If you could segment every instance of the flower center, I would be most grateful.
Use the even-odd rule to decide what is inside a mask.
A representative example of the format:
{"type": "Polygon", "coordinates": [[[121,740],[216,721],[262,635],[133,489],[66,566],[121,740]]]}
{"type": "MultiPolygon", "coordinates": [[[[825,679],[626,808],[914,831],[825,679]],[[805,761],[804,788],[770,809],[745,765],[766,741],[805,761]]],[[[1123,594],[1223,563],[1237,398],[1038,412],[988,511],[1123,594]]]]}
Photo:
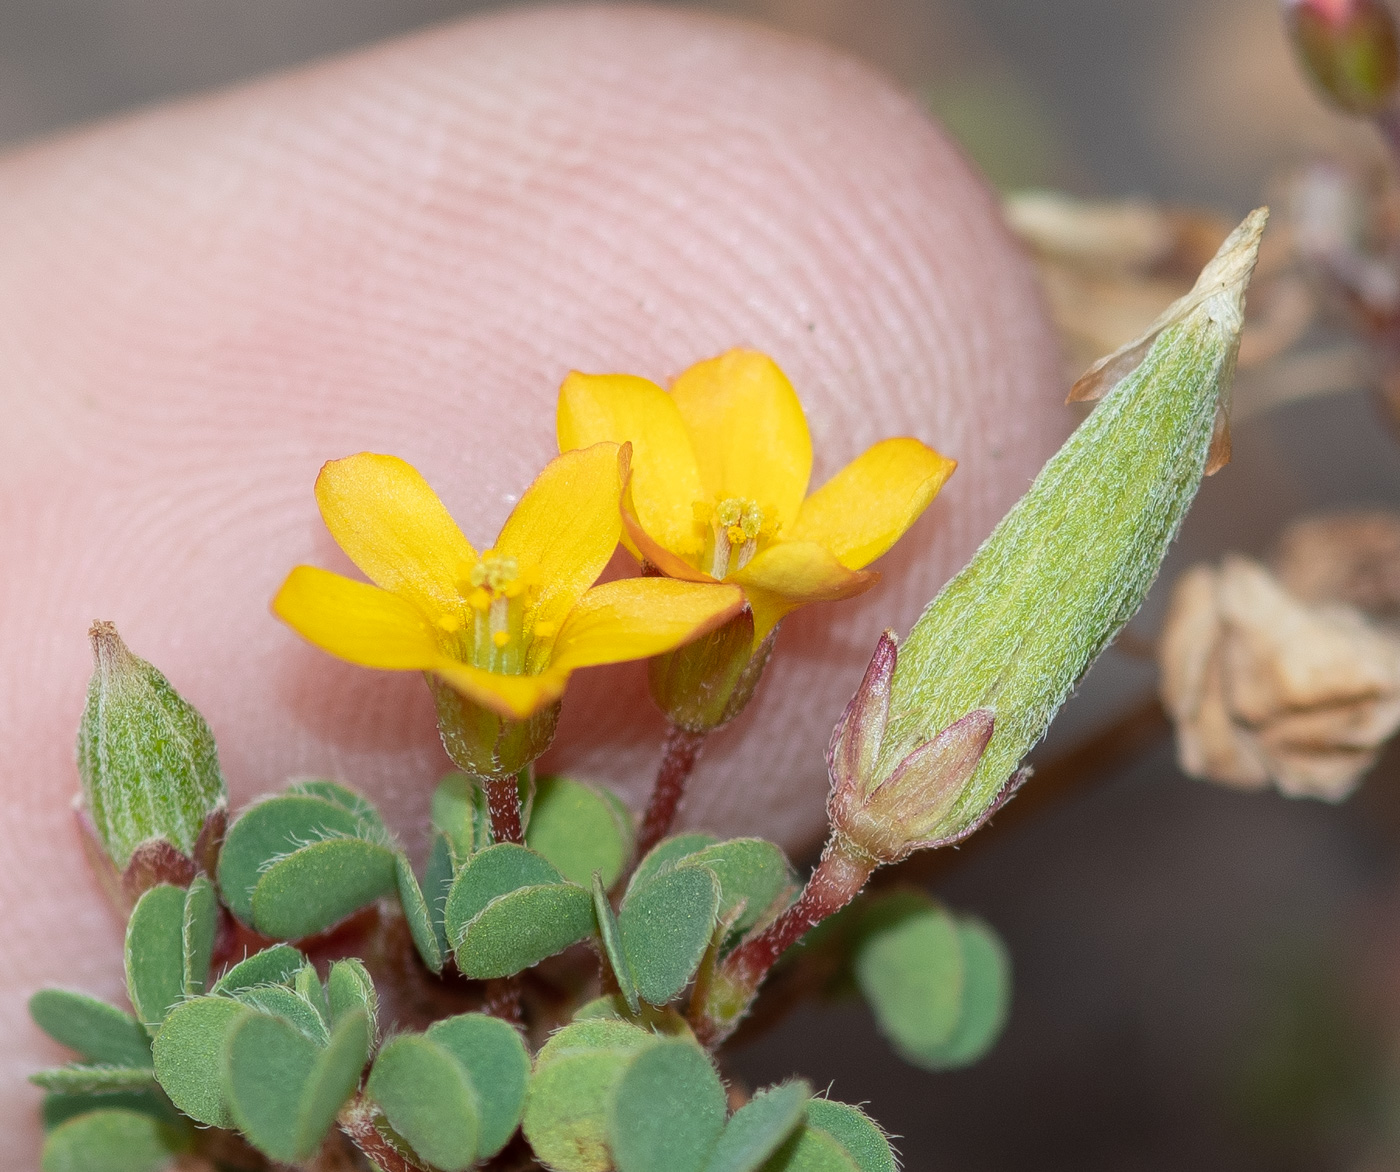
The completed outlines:
{"type": "Polygon", "coordinates": [[[530,594],[516,559],[487,550],[483,553],[460,586],[466,604],[464,617],[445,616],[437,623],[448,635],[458,635],[457,651],[462,660],[485,670],[507,674],[522,674],[525,670],[526,640],[524,636],[524,618],[530,594]]]}
{"type": "Polygon", "coordinates": [[[756,553],[759,537],[763,533],[765,518],[762,508],[755,501],[745,498],[731,497],[720,501],[713,509],[710,519],[705,562],[712,577],[722,581],[728,574],[743,568],[756,553]]]}

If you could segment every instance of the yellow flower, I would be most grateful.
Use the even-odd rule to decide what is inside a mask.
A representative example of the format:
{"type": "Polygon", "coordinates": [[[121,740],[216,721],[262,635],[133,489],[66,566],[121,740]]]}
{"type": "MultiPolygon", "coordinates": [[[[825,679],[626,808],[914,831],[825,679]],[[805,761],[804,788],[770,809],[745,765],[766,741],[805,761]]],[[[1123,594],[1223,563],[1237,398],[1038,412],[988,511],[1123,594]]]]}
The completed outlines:
{"type": "Polygon", "coordinates": [[[623,499],[624,541],[633,554],[671,577],[700,583],[727,582],[741,586],[753,610],[755,646],[760,643],[784,615],[806,603],[851,597],[871,587],[879,576],[863,568],[888,550],[928,506],[957,463],[907,436],[877,443],[808,496],[812,458],[811,441],[801,404],[786,377],[770,357],[754,351],[733,350],[694,365],[677,379],[669,393],[637,376],[570,374],[561,390],[556,424],[561,452],[608,440],[632,443],[631,478],[623,499]]]}
{"type": "Polygon", "coordinates": [[[523,720],[560,699],[570,673],[577,668],[644,658],[668,651],[724,622],[743,607],[742,592],[656,578],[640,578],[593,585],[617,546],[621,528],[619,501],[626,472],[627,450],[607,441],[554,458],[526,491],[491,549],[477,554],[420,473],[396,456],[363,453],[325,464],[316,482],[316,496],[327,529],[373,585],[310,566],[297,566],[271,603],[275,613],[306,639],[338,657],[365,667],[433,672],[470,700],[504,717],[523,720]]]}

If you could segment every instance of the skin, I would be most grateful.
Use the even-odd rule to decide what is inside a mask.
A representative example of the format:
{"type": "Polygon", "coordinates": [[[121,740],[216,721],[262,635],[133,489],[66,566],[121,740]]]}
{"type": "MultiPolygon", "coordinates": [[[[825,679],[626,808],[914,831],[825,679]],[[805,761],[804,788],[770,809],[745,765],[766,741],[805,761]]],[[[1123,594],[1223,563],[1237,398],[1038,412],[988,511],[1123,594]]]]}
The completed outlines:
{"type": "MultiPolygon", "coordinates": [[[[884,581],[864,598],[794,614],[754,706],[706,749],[683,818],[728,833],[763,832],[801,850],[822,833],[826,739],[885,625],[904,631],[1069,431],[1052,342],[1027,264],[1001,228],[994,198],[915,104],[860,64],[771,31],[678,12],[573,8],[469,21],[241,89],[145,112],[0,159],[0,757],[0,925],[0,1075],[11,1092],[30,1069],[65,1057],[23,1019],[27,994],[53,981],[121,1000],[120,919],[101,902],[72,829],[73,738],[91,663],[84,633],[93,618],[108,618],[204,712],[215,730],[235,806],[299,773],[338,777],[372,795],[416,848],[432,783],[446,768],[422,678],[352,668],[302,643],[269,615],[266,604],[289,567],[303,561],[349,571],[315,511],[311,484],[323,460],[366,449],[399,453],[421,469],[479,548],[489,543],[519,492],[553,453],[554,395],[568,369],[629,371],[665,381],[693,361],[741,344],[769,351],[790,375],[807,408],[816,451],[814,487],[877,438],[911,433],[963,462],[937,502],[883,563],[884,581]]],[[[663,729],[646,698],[643,668],[633,665],[576,676],[550,766],[613,781],[640,807],[663,729]]],[[[34,1167],[36,1091],[5,1096],[6,1167],[34,1167]]]]}

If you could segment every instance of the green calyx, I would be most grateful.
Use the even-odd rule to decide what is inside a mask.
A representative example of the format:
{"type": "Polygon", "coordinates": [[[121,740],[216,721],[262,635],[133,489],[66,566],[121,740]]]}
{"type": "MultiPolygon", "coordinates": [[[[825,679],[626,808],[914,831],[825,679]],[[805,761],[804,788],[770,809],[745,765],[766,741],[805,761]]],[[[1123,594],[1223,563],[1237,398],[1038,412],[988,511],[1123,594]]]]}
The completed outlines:
{"type": "Polygon", "coordinates": [[[934,841],[955,837],[980,822],[1090,663],[1139,607],[1205,474],[1223,461],[1229,445],[1223,422],[1243,320],[1243,300],[1268,212],[1260,208],[1233,232],[1190,293],[1170,308],[1146,334],[1100,362],[1076,386],[1072,398],[1107,397],[1040,472],[1029,491],[1002,520],[971,561],[930,604],[900,648],[889,692],[887,724],[864,732],[875,744],[857,755],[871,764],[859,784],[867,793],[895,774],[911,755],[968,714],[983,709],[994,718],[994,731],[977,766],[933,826],[919,826],[920,836],[934,841]]]}
{"type": "Polygon", "coordinates": [[[440,735],[447,754],[458,767],[476,777],[495,779],[510,777],[519,773],[545,752],[553,741],[560,713],[560,704],[550,705],[522,721],[503,716],[468,699],[430,672],[426,677],[436,705],[440,735]]]}
{"type": "Polygon", "coordinates": [[[746,607],[737,615],[706,635],[671,652],[651,658],[647,667],[653,700],[674,726],[692,732],[710,732],[733,720],[749,703],[761,678],[776,637],[776,628],[755,648],[752,612],[746,607]]]}
{"type": "Polygon", "coordinates": [[[86,811],[106,852],[118,868],[125,868],[141,844],[163,839],[187,857],[193,854],[206,819],[228,800],[212,733],[201,715],[177,693],[160,671],[128,650],[112,623],[96,622],[90,632],[95,664],[77,740],[78,765],[86,811]]]}

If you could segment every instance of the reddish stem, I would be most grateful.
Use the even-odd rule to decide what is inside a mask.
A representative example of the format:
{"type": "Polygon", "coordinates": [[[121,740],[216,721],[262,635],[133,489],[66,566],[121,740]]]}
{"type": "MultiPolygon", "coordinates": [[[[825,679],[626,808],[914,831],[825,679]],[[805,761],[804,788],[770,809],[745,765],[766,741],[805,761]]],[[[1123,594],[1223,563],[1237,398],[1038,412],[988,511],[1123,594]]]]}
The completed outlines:
{"type": "Polygon", "coordinates": [[[723,967],[724,976],[736,986],[755,992],[773,966],[786,950],[798,941],[813,927],[848,904],[861,891],[876,865],[874,861],[858,857],[844,850],[834,838],[829,843],[799,899],[760,934],[742,943],[726,960],[723,967]]]}
{"type": "Polygon", "coordinates": [[[341,1113],[338,1122],[341,1130],[370,1161],[383,1172],[423,1172],[418,1165],[409,1161],[390,1144],[374,1125],[374,1107],[362,1095],[358,1095],[341,1113]]]}
{"type": "Polygon", "coordinates": [[[523,843],[523,838],[518,783],[514,775],[509,777],[484,779],[494,842],[523,843]]]}
{"type": "Polygon", "coordinates": [[[668,834],[674,822],[687,780],[693,770],[701,748],[708,734],[703,731],[693,731],[672,726],[666,740],[662,758],[637,843],[637,856],[643,856],[668,834]]]}

